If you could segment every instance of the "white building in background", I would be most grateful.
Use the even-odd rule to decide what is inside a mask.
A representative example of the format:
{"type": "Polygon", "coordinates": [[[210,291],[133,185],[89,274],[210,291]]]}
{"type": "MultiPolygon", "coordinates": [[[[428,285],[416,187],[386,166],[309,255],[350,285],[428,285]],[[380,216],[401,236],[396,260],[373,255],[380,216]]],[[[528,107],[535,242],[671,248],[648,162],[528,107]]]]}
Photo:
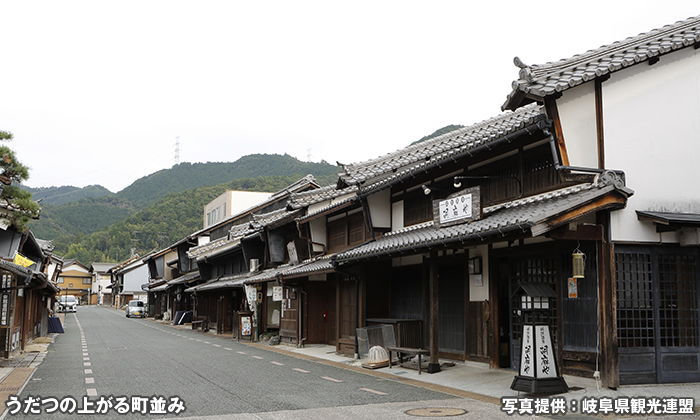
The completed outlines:
{"type": "Polygon", "coordinates": [[[271,197],[271,193],[243,191],[235,191],[229,190],[224,193],[206,205],[204,209],[204,215],[203,226],[205,229],[218,223],[234,214],[237,214],[258,204],[267,200],[271,197]]]}
{"type": "Polygon", "coordinates": [[[116,265],[115,263],[93,263],[90,268],[90,272],[92,276],[92,292],[89,304],[95,305],[110,304],[112,292],[111,288],[107,288],[111,283],[111,278],[108,271],[116,265]]]}
{"type": "Polygon", "coordinates": [[[115,266],[108,270],[111,276],[112,281],[110,285],[113,295],[113,301],[115,306],[120,307],[127,305],[129,301],[137,299],[147,303],[148,301],[147,292],[143,290],[142,286],[149,284],[149,274],[148,267],[143,258],[136,255],[128,260],[115,266]]]}

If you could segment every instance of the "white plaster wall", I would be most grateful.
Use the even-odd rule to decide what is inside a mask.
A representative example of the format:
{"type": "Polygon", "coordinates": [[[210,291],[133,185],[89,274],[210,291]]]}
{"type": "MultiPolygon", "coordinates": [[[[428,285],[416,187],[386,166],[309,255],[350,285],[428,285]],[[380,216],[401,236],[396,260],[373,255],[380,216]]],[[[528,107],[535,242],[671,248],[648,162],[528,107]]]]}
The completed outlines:
{"type": "MultiPolygon", "coordinates": [[[[314,219],[309,222],[309,226],[311,234],[311,240],[316,243],[327,245],[327,225],[325,216],[320,218],[314,219]]],[[[321,245],[313,244],[313,252],[322,252],[323,248],[321,245]]]]}
{"type": "Polygon", "coordinates": [[[472,258],[480,256],[482,259],[482,278],[483,286],[475,286],[474,275],[469,275],[469,291],[470,301],[479,302],[489,299],[489,284],[490,282],[488,258],[488,245],[483,245],[469,250],[469,258],[472,258]]]}
{"type": "Polygon", "coordinates": [[[391,230],[396,231],[402,229],[404,226],[404,200],[392,203],[392,213],[391,230]]]}
{"type": "Polygon", "coordinates": [[[613,74],[603,85],[606,168],[623,170],[626,174],[627,186],[636,192],[629,200],[626,209],[612,212],[612,240],[652,242],[667,241],[678,242],[678,234],[657,234],[651,223],[638,221],[635,210],[700,213],[700,190],[697,186],[696,168],[700,159],[700,52],[691,47],[663,57],[656,65],[640,64],[613,74]]]}
{"type": "Polygon", "coordinates": [[[368,203],[373,226],[377,228],[391,228],[392,214],[391,197],[391,193],[390,189],[386,189],[371,195],[368,198],[368,203]]]}
{"type": "Polygon", "coordinates": [[[598,157],[595,108],[595,90],[594,83],[590,82],[567,90],[557,102],[566,148],[570,166],[598,168],[598,157]]]}
{"type": "Polygon", "coordinates": [[[230,204],[226,210],[226,217],[234,215],[250,209],[268,200],[272,195],[272,193],[245,191],[230,191],[230,204]]]}
{"type": "Polygon", "coordinates": [[[148,283],[148,269],[146,264],[139,266],[131,271],[124,273],[124,282],[123,293],[132,293],[136,294],[142,292],[141,285],[147,283],[148,283]]]}

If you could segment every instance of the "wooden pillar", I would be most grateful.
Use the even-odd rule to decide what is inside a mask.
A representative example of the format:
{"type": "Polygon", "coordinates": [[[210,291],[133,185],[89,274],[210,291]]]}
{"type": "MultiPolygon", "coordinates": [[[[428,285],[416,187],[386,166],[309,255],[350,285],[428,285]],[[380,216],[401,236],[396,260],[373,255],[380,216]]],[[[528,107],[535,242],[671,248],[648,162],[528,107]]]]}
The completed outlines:
{"type": "Polygon", "coordinates": [[[614,253],[614,246],[611,242],[608,228],[610,221],[609,211],[599,213],[599,221],[605,226],[604,233],[604,238],[601,242],[599,257],[601,262],[599,273],[599,307],[601,350],[602,362],[600,373],[603,385],[616,390],[619,386],[619,367],[616,310],[616,293],[614,253]]]}
{"type": "Polygon", "coordinates": [[[439,355],[439,315],[438,280],[437,252],[431,252],[430,261],[429,286],[430,290],[430,362],[428,368],[428,373],[435,373],[440,372],[439,355]]]}

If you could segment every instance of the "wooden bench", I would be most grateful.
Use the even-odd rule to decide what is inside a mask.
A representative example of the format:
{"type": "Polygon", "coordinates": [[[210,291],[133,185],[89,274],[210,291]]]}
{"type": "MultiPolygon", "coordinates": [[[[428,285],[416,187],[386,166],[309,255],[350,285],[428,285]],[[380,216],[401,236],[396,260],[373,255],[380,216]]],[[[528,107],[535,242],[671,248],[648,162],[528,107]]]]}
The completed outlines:
{"type": "Polygon", "coordinates": [[[422,355],[429,355],[430,351],[429,349],[423,349],[403,347],[388,347],[387,350],[389,354],[389,367],[391,370],[392,364],[392,352],[397,353],[399,364],[404,367],[408,367],[405,365],[403,365],[403,355],[418,355],[418,367],[419,375],[421,374],[422,360],[422,355]]]}
{"type": "Polygon", "coordinates": [[[206,333],[209,329],[209,321],[208,317],[197,317],[196,319],[192,320],[192,321],[191,325],[193,330],[200,330],[206,333]]]}

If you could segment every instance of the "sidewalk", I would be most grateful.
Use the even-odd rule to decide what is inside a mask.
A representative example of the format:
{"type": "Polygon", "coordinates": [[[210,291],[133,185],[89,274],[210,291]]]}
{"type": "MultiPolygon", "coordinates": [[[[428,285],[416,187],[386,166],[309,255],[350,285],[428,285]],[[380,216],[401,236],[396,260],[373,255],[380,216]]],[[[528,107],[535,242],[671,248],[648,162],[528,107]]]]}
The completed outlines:
{"type": "MultiPolygon", "coordinates": [[[[360,361],[336,354],[334,345],[306,345],[303,349],[285,345],[271,345],[259,342],[252,343],[241,340],[242,343],[315,361],[329,364],[392,380],[397,380],[417,386],[436,390],[454,395],[491,403],[501,406],[503,397],[528,398],[547,397],[547,395],[534,395],[511,390],[510,387],[517,372],[509,369],[491,369],[485,364],[474,362],[462,362],[450,360],[441,360],[441,372],[430,374],[426,373],[427,361],[423,358],[424,368],[421,374],[415,369],[405,368],[397,365],[376,369],[363,368],[360,361]]],[[[564,375],[565,380],[570,390],[555,397],[563,397],[568,401],[575,400],[580,401],[585,398],[635,399],[639,398],[650,399],[692,399],[695,407],[695,413],[700,415],[700,383],[631,385],[620,387],[616,390],[605,388],[595,379],[564,375]]],[[[172,327],[186,329],[191,329],[190,325],[172,327]]],[[[211,331],[205,334],[215,336],[221,336],[211,331]]],[[[232,338],[227,333],[226,338],[232,338]]],[[[611,419],[615,416],[605,416],[611,419]]]]}

